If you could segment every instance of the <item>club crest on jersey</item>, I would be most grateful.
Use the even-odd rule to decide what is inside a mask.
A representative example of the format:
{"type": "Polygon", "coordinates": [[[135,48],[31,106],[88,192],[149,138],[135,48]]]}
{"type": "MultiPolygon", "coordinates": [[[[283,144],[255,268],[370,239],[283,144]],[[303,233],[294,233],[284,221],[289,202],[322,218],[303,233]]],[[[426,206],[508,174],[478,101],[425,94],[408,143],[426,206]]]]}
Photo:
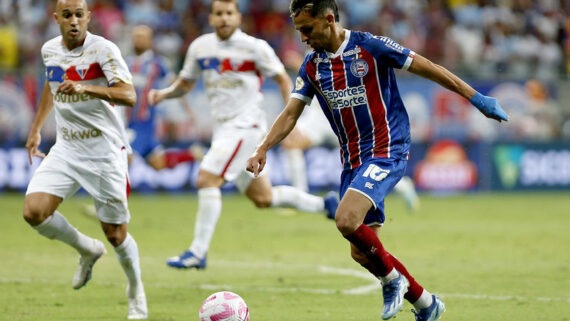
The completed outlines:
{"type": "Polygon", "coordinates": [[[84,79],[86,75],[89,70],[90,65],[77,65],[76,67],[76,71],[78,75],[79,75],[81,79],[84,79]]]}
{"type": "Polygon", "coordinates": [[[367,62],[361,59],[356,59],[351,62],[350,69],[352,74],[356,77],[361,78],[365,76],[368,72],[369,68],[367,62]]]}
{"type": "Polygon", "coordinates": [[[295,88],[297,91],[301,90],[304,86],[305,84],[302,78],[301,77],[297,77],[296,80],[295,88]]]}

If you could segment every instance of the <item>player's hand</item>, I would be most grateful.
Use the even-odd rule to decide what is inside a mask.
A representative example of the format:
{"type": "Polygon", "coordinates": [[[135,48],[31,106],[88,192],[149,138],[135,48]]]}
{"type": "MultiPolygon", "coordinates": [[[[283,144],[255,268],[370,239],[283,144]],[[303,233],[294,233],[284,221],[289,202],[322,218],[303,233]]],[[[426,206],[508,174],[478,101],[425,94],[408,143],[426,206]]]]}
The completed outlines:
{"type": "Polygon", "coordinates": [[[476,92],[474,96],[470,99],[471,103],[483,113],[486,117],[494,119],[500,122],[503,121],[508,121],[508,115],[501,107],[498,103],[496,98],[490,97],[483,95],[478,92],[476,92]]]}
{"type": "Polygon", "coordinates": [[[33,156],[44,158],[45,154],[39,151],[38,148],[41,142],[41,136],[39,132],[37,133],[30,133],[30,134],[25,145],[28,151],[29,161],[31,165],[33,162],[33,156]]]}
{"type": "Polygon", "coordinates": [[[57,93],[61,93],[69,95],[76,94],[83,94],[85,91],[85,87],[81,84],[77,82],[69,80],[64,80],[64,82],[59,85],[56,91],[57,93]]]}
{"type": "Polygon", "coordinates": [[[248,159],[247,164],[246,170],[253,173],[255,177],[257,177],[261,171],[262,171],[266,163],[266,152],[258,148],[250,158],[248,159]]]}
{"type": "Polygon", "coordinates": [[[160,94],[160,90],[155,89],[151,89],[148,94],[148,98],[147,96],[150,105],[155,105],[161,102],[165,98],[160,94]]]}

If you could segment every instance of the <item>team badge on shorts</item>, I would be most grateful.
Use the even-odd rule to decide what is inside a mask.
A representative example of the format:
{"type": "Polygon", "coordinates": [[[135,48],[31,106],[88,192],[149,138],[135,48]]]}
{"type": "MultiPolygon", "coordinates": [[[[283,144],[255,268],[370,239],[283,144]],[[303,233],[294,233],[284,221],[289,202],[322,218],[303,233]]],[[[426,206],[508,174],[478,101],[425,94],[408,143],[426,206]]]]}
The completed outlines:
{"type": "Polygon", "coordinates": [[[367,62],[361,59],[356,59],[351,62],[350,69],[352,74],[356,77],[361,78],[365,76],[368,72],[369,68],[367,62]]]}

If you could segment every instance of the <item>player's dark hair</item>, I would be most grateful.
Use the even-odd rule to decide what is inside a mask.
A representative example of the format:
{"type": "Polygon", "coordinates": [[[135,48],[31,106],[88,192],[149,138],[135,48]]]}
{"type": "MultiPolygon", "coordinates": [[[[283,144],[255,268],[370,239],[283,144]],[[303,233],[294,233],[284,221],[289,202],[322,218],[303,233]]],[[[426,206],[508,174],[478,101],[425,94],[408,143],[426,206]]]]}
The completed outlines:
{"type": "Polygon", "coordinates": [[[218,1],[220,2],[233,3],[236,7],[236,8],[239,13],[239,9],[238,2],[237,0],[212,0],[211,3],[210,9],[210,13],[212,13],[213,7],[213,3],[218,1]]]}
{"type": "Polygon", "coordinates": [[[313,17],[326,14],[328,9],[332,10],[334,15],[335,21],[338,22],[339,20],[338,6],[335,0],[292,0],[290,6],[290,12],[292,17],[298,16],[301,11],[305,11],[309,13],[313,17]]]}

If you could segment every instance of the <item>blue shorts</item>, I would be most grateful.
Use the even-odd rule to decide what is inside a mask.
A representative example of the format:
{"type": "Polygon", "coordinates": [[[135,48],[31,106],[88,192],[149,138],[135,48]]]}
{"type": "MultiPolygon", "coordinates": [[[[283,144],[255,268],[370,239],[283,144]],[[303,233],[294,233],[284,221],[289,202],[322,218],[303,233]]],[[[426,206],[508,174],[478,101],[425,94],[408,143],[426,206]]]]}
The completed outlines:
{"type": "Polygon", "coordinates": [[[128,125],[130,129],[134,130],[135,134],[134,139],[131,143],[132,150],[141,156],[141,157],[145,158],[154,151],[158,147],[162,145],[157,141],[155,135],[154,128],[148,126],[144,124],[135,123],[128,125]]]}
{"type": "Polygon", "coordinates": [[[398,160],[382,158],[372,158],[367,160],[360,166],[351,170],[344,170],[341,175],[340,196],[342,198],[348,189],[354,190],[362,194],[370,200],[374,206],[368,212],[364,220],[364,224],[369,225],[374,225],[383,224],[385,220],[384,207],[384,199],[397,183],[403,176],[405,172],[407,164],[407,160],[398,160]]]}

